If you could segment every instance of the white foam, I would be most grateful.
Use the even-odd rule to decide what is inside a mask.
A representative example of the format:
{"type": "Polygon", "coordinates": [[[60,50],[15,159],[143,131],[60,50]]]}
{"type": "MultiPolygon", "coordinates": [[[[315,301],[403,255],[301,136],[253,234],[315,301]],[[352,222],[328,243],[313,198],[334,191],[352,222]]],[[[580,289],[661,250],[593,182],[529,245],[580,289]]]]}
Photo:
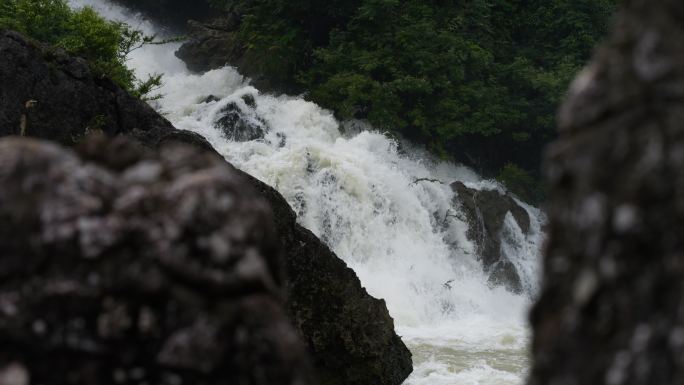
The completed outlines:
{"type": "MultiPolygon", "coordinates": [[[[200,75],[188,73],[173,53],[176,45],[147,47],[134,52],[130,63],[140,77],[157,71],[165,73],[162,99],[154,103],[177,127],[201,133],[231,163],[278,189],[299,214],[299,222],[320,237],[356,271],[362,283],[372,295],[385,299],[399,333],[414,353],[415,372],[406,383],[415,385],[466,384],[521,384],[525,373],[529,340],[526,313],[532,296],[536,290],[542,216],[538,209],[524,205],[531,217],[532,235],[524,235],[512,218],[506,220],[504,252],[521,272],[527,294],[515,295],[500,288],[490,288],[470,242],[466,239],[467,224],[453,212],[452,201],[454,194],[448,184],[457,179],[476,189],[504,189],[494,181],[483,180],[470,170],[450,163],[433,161],[424,152],[399,144],[378,132],[357,129],[348,121],[345,135],[339,131],[340,125],[329,112],[299,97],[264,95],[254,88],[233,68],[227,67],[200,75]],[[263,120],[270,128],[264,139],[241,143],[230,141],[214,126],[222,108],[232,102],[249,111],[242,96],[253,95],[257,109],[247,113],[248,119],[263,120]],[[426,181],[415,182],[420,178],[436,179],[445,183],[426,181]],[[220,100],[206,101],[210,94],[220,100]]],[[[155,28],[137,15],[101,0],[72,0],[72,4],[93,6],[108,17],[126,21],[151,33],[155,28]]]]}

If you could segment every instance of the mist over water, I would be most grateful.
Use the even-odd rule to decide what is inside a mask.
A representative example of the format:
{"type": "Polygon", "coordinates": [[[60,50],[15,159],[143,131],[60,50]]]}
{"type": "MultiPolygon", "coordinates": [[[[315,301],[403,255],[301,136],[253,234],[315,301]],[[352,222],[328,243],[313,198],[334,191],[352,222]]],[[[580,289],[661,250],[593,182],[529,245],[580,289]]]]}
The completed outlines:
{"type": "MultiPolygon", "coordinates": [[[[529,332],[525,315],[537,288],[537,271],[542,215],[537,209],[524,205],[531,217],[531,235],[525,236],[510,215],[506,222],[503,250],[521,274],[525,290],[524,295],[515,295],[500,287],[490,288],[475,254],[475,247],[466,237],[467,226],[451,202],[455,196],[448,184],[459,179],[472,189],[502,188],[494,182],[483,180],[467,168],[432,160],[427,154],[395,141],[356,122],[337,123],[331,113],[300,97],[263,95],[234,69],[227,67],[202,74],[191,74],[173,54],[179,45],[148,46],[133,52],[129,64],[142,79],[150,73],[164,73],[163,97],[152,104],[177,127],[202,134],[232,164],[276,188],[297,212],[299,222],[320,237],[354,270],[371,295],[385,299],[398,333],[413,353],[414,372],[405,384],[456,385],[518,385],[523,384],[528,363],[529,332]],[[238,107],[243,118],[266,131],[264,139],[242,142],[232,141],[215,125],[231,102],[238,107]],[[445,182],[415,181],[421,177],[445,182]],[[253,96],[254,106],[245,95],[253,96]]],[[[156,33],[155,27],[138,16],[102,0],[71,0],[73,6],[91,5],[106,17],[123,21],[148,33],[156,33]]]]}

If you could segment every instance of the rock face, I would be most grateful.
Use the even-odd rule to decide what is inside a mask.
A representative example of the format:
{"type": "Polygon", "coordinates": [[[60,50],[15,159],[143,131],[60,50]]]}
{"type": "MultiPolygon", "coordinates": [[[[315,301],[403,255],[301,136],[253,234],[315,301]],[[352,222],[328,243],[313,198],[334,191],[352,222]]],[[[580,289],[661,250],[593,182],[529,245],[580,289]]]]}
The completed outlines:
{"type": "Polygon", "coordinates": [[[672,0],[650,1],[626,1],[610,39],[597,53],[593,62],[576,80],[560,113],[560,138],[548,149],[546,171],[550,187],[548,244],[545,251],[543,292],[532,313],[534,332],[534,362],[529,385],[553,384],[634,385],[684,383],[684,313],[681,306],[684,289],[684,146],[684,3],[672,0]]]}
{"type": "Polygon", "coordinates": [[[242,142],[255,140],[263,138],[269,128],[266,122],[254,111],[256,107],[256,101],[252,95],[247,94],[242,97],[241,102],[231,102],[224,107],[219,112],[219,116],[215,123],[216,128],[220,130],[229,139],[235,141],[242,142]]]}
{"type": "Polygon", "coordinates": [[[237,29],[239,16],[234,18],[216,19],[210,22],[188,21],[188,27],[190,39],[176,52],[176,56],[183,60],[191,71],[202,72],[221,67],[230,64],[236,65],[236,59],[240,58],[244,53],[244,49],[239,43],[234,31],[237,29]]]}
{"type": "Polygon", "coordinates": [[[188,147],[167,147],[154,155],[123,139],[88,141],[78,155],[52,144],[24,138],[0,139],[0,355],[0,378],[15,378],[2,384],[111,384],[120,383],[177,384],[311,384],[307,354],[285,312],[282,293],[281,255],[269,207],[246,186],[241,175],[216,155],[188,147]]]}
{"type": "Polygon", "coordinates": [[[393,322],[383,301],[371,297],[361,285],[355,273],[312,233],[296,223],[296,215],[284,198],[274,189],[255,179],[246,175],[251,179],[251,183],[270,203],[276,219],[276,227],[286,254],[285,260],[288,286],[288,307],[294,321],[306,343],[313,359],[322,385],[400,385],[412,371],[411,353],[395,333],[393,322]]]}
{"type": "Polygon", "coordinates": [[[190,132],[175,130],[172,125],[144,102],[130,95],[108,79],[94,76],[84,60],[67,55],[64,51],[33,43],[13,32],[0,31],[0,136],[20,135],[23,129],[26,136],[48,139],[69,146],[80,142],[89,132],[103,132],[110,136],[125,133],[150,146],[173,140],[192,141],[199,145],[210,148],[202,138],[190,132]]]}
{"type": "Polygon", "coordinates": [[[188,69],[197,72],[203,72],[229,65],[239,68],[241,74],[249,78],[254,86],[264,92],[289,93],[301,92],[291,79],[284,79],[274,72],[272,59],[248,54],[241,40],[237,36],[241,17],[238,10],[222,12],[215,11],[216,16],[209,20],[200,22],[194,20],[188,21],[188,39],[179,49],[176,53],[177,57],[185,62],[188,69]],[[270,72],[270,76],[264,76],[270,72]]]}
{"type": "MultiPolygon", "coordinates": [[[[313,359],[314,368],[323,385],[351,384],[360,385],[398,385],[412,372],[411,354],[395,333],[392,320],[383,301],[372,298],[367,293],[352,270],[311,233],[295,223],[295,215],[283,197],[272,188],[223,162],[223,165],[241,178],[236,184],[241,186],[246,190],[233,193],[249,195],[250,189],[269,203],[275,215],[275,236],[279,239],[284,251],[284,275],[279,274],[278,259],[273,257],[274,251],[264,254],[273,283],[266,285],[269,293],[282,285],[286,294],[286,308],[298,333],[304,341],[313,359]]],[[[215,153],[206,141],[196,134],[178,130],[144,103],[126,94],[106,79],[95,79],[88,73],[86,64],[79,60],[62,55],[60,61],[53,61],[47,48],[31,43],[11,32],[5,32],[0,39],[0,101],[0,136],[16,134],[21,121],[22,107],[27,99],[39,101],[29,112],[26,135],[54,140],[70,146],[80,142],[86,131],[100,131],[110,136],[121,135],[134,139],[150,149],[179,142],[187,143],[208,153],[215,153]],[[86,124],[92,116],[104,116],[105,125],[100,130],[86,130],[86,124]],[[72,67],[82,70],[82,77],[72,77],[69,72],[72,67]],[[15,70],[25,68],[17,74],[15,70]],[[38,107],[41,114],[36,115],[38,107]]],[[[175,216],[165,217],[154,209],[161,210],[165,207],[156,207],[159,202],[151,201],[137,217],[134,213],[114,221],[89,219],[90,211],[85,211],[85,216],[79,220],[60,217],[73,211],[63,213],[55,208],[56,220],[68,220],[75,223],[76,228],[68,231],[86,231],[88,236],[84,238],[71,238],[70,253],[82,252],[77,247],[85,247],[98,255],[104,252],[103,246],[112,247],[123,256],[124,250],[119,250],[122,240],[118,238],[132,232],[138,235],[129,234],[140,249],[140,242],[147,246],[155,244],[151,238],[169,236],[179,237],[178,250],[168,248],[168,253],[152,249],[151,253],[156,253],[178,272],[172,278],[198,286],[197,292],[192,294],[182,291],[160,294],[152,299],[162,304],[170,301],[179,306],[195,306],[183,317],[192,317],[198,305],[192,305],[191,301],[198,300],[204,305],[215,296],[225,295],[221,285],[232,285],[230,272],[239,267],[250,271],[254,265],[232,265],[230,261],[226,261],[225,271],[209,261],[199,260],[194,263],[188,259],[195,249],[216,252],[228,248],[233,249],[238,246],[225,243],[223,237],[209,238],[201,235],[205,232],[220,227],[224,223],[202,222],[204,217],[194,219],[194,215],[206,215],[216,221],[221,220],[219,215],[213,216],[209,213],[181,212],[176,215],[186,215],[195,222],[195,227],[185,229],[183,234],[175,234],[177,227],[171,223],[175,216]],[[154,214],[163,227],[149,227],[150,234],[140,216],[144,213],[154,214]],[[123,219],[133,218],[141,228],[130,229],[123,219]],[[111,234],[106,231],[99,231],[103,226],[112,226],[117,232],[111,234]],[[198,237],[195,241],[191,240],[192,235],[198,237]],[[161,298],[170,295],[168,300],[161,298]]],[[[103,194],[111,194],[111,188],[125,182],[121,173],[128,174],[134,179],[162,172],[159,178],[168,178],[166,168],[173,159],[166,159],[169,153],[162,152],[161,160],[153,157],[149,165],[145,154],[141,162],[140,150],[118,142],[105,147],[95,145],[82,151],[82,160],[59,149],[43,144],[27,144],[16,140],[10,143],[20,143],[24,151],[47,152],[55,162],[63,157],[71,159],[66,165],[74,174],[89,173],[92,166],[81,167],[86,160],[99,165],[94,175],[105,175],[105,181],[96,183],[96,187],[106,182],[103,194]],[[133,166],[133,172],[123,172],[133,166]],[[142,162],[139,168],[131,165],[142,162]]],[[[40,257],[33,261],[25,259],[6,259],[4,263],[15,264],[10,267],[0,266],[0,271],[17,271],[28,268],[22,277],[30,277],[29,272],[43,272],[42,267],[31,267],[33,263],[43,266],[47,257],[62,250],[58,248],[40,252],[40,257]]],[[[173,163],[180,170],[167,170],[172,175],[183,170],[203,169],[203,164],[210,164],[214,168],[213,161],[204,160],[196,165],[196,159],[206,159],[195,153],[173,163]]],[[[85,262],[76,258],[77,268],[72,275],[65,276],[67,281],[90,290],[85,267],[78,267],[85,262]]],[[[33,222],[25,229],[3,225],[0,229],[0,242],[15,241],[18,232],[33,231],[33,222]]],[[[115,208],[89,200],[84,200],[87,209],[106,216],[115,208]]],[[[176,204],[182,207],[185,200],[190,200],[189,204],[201,204],[204,199],[215,201],[216,197],[197,197],[191,196],[177,196],[176,204]],[[199,203],[192,200],[199,199],[199,203]]],[[[115,303],[133,301],[140,292],[132,291],[116,286],[113,290],[122,290],[124,297],[114,297],[115,303]]],[[[34,199],[27,190],[22,192],[32,197],[26,200],[26,205],[17,209],[33,213],[37,209],[32,205],[47,195],[47,191],[34,199]]],[[[67,274],[73,259],[56,259],[53,263],[58,274],[67,274]]],[[[252,307],[263,308],[266,313],[271,308],[278,308],[277,300],[272,305],[248,301],[243,314],[250,314],[252,307]]],[[[5,281],[0,275],[0,288],[17,291],[23,284],[21,279],[13,279],[4,286],[5,281]]],[[[121,272],[112,270],[112,274],[121,274],[120,279],[132,281],[122,262],[121,272]]],[[[146,275],[133,283],[143,285],[148,280],[157,279],[155,275],[146,275]]],[[[16,239],[17,244],[14,254],[21,252],[26,245],[24,240],[16,239]]],[[[166,317],[159,305],[152,308],[156,317],[166,317]]],[[[71,327],[61,323],[66,318],[54,318],[53,324],[65,328],[71,327]]],[[[189,180],[187,188],[193,188],[195,183],[204,185],[204,180],[189,180]]],[[[47,371],[52,361],[46,360],[40,370],[47,371]]],[[[100,275],[100,266],[94,262],[92,270],[100,275]]],[[[245,343],[250,343],[250,329],[246,329],[245,343]]],[[[4,360],[0,349],[0,364],[9,364],[8,358],[4,360]]],[[[90,372],[99,373],[99,364],[91,367],[90,372]]],[[[146,187],[134,191],[144,195],[148,192],[146,187]]],[[[61,363],[52,368],[58,370],[69,363],[61,363]]],[[[123,343],[121,354],[131,348],[123,343]]],[[[276,321],[280,315],[275,310],[271,313],[276,321]]],[[[40,248],[43,244],[40,236],[35,243],[40,248]]],[[[84,177],[85,186],[95,183],[84,177]]],[[[91,310],[87,313],[94,317],[99,310],[91,310]]],[[[211,323],[208,332],[219,327],[211,323]]],[[[25,295],[17,300],[28,301],[29,297],[25,295]]],[[[143,252],[134,248],[135,252],[130,258],[143,252]]],[[[71,201],[78,209],[80,200],[71,201]]],[[[0,311],[5,308],[0,296],[0,311]]],[[[175,213],[176,207],[169,207],[170,213],[175,213]]],[[[140,308],[147,306],[147,302],[140,302],[140,308]]],[[[115,351],[113,345],[108,347],[110,353],[115,351]]],[[[196,328],[204,331],[203,323],[196,328]]],[[[262,231],[268,231],[269,227],[264,225],[262,231]]],[[[214,317],[214,313],[207,311],[208,316],[214,317]]],[[[7,243],[5,247],[14,247],[12,243],[7,243]]],[[[11,255],[0,251],[0,256],[11,255]]],[[[270,328],[269,324],[256,327],[270,328]]],[[[173,206],[169,201],[164,201],[166,205],[173,206]]],[[[223,310],[213,309],[222,315],[223,310]]],[[[244,100],[247,107],[252,102],[244,100]]],[[[10,220],[1,215],[0,220],[10,220]]],[[[247,261],[254,260],[246,254],[247,261]]],[[[273,355],[279,351],[274,346],[273,355]]],[[[200,351],[199,355],[205,356],[205,351],[200,351]]],[[[107,195],[103,199],[115,199],[107,195]]],[[[146,272],[148,267],[139,267],[146,272]]],[[[28,318],[32,313],[23,313],[28,318]]],[[[213,317],[206,322],[215,322],[213,317]]],[[[269,337],[268,333],[264,332],[264,338],[269,337]]],[[[228,202],[219,200],[211,203],[228,202]]],[[[293,358],[298,354],[295,348],[293,358]]],[[[71,237],[81,237],[72,233],[71,237]]],[[[100,290],[99,285],[92,290],[100,290]]],[[[4,320],[0,316],[0,326],[4,320]]],[[[205,340],[214,338],[203,336],[205,340]]],[[[13,199],[20,200],[14,194],[13,199]]],[[[265,284],[256,282],[256,286],[265,284]]],[[[25,360],[22,366],[26,370],[25,360]]],[[[243,361],[247,364],[255,361],[243,361]]],[[[136,357],[143,357],[141,352],[136,357]]],[[[126,314],[133,314],[126,310],[126,314]]]]}
{"type": "Polygon", "coordinates": [[[460,207],[465,214],[469,227],[467,237],[477,245],[477,252],[481,259],[485,270],[490,274],[489,283],[496,285],[502,285],[512,292],[521,293],[523,289],[520,276],[515,266],[502,252],[502,240],[505,220],[507,215],[511,215],[524,234],[528,234],[530,230],[530,217],[526,210],[517,203],[511,196],[503,194],[496,190],[481,190],[470,189],[460,182],[455,182],[450,186],[457,195],[454,199],[454,205],[460,207]]]}

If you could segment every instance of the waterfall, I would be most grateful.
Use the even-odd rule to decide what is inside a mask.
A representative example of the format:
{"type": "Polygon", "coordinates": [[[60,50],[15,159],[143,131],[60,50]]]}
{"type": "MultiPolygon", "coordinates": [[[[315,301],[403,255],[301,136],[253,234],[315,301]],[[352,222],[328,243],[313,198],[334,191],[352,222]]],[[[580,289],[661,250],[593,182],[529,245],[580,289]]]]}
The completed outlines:
{"type": "MultiPolygon", "coordinates": [[[[320,237],[355,271],[370,294],[385,300],[400,335],[414,355],[414,372],[405,384],[523,384],[527,366],[529,337],[526,314],[536,289],[542,214],[535,208],[522,204],[531,217],[531,233],[525,236],[509,214],[505,223],[502,250],[521,274],[526,293],[517,296],[500,287],[490,287],[475,252],[476,248],[466,237],[468,225],[460,215],[447,215],[453,208],[454,193],[448,184],[458,180],[475,189],[503,189],[496,182],[484,180],[467,168],[432,159],[428,154],[367,127],[361,122],[337,122],[330,112],[297,96],[271,95],[259,92],[233,68],[227,67],[200,74],[190,74],[173,53],[179,44],[173,43],[162,46],[149,46],[133,52],[129,64],[141,78],[150,73],[164,73],[163,97],[151,104],[177,127],[202,134],[232,164],[276,188],[297,212],[299,222],[320,237]],[[220,129],[220,121],[228,114],[238,115],[258,139],[239,138],[220,129]],[[436,181],[416,181],[422,177],[436,181]]],[[[138,16],[103,0],[72,0],[72,6],[90,5],[108,18],[121,20],[148,33],[156,32],[155,27],[138,16]]]]}

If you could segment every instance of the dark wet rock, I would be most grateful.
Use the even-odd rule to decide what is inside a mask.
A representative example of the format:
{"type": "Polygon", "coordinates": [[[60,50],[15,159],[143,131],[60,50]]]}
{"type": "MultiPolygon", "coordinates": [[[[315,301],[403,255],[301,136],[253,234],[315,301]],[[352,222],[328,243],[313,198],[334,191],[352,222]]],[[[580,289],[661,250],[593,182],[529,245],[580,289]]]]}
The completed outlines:
{"type": "Polygon", "coordinates": [[[210,22],[188,21],[188,28],[189,40],[183,44],[176,53],[176,56],[183,60],[191,71],[202,72],[222,67],[226,65],[238,65],[243,55],[245,50],[238,38],[236,30],[237,26],[229,19],[218,18],[210,22]]]}
{"type": "MultiPolygon", "coordinates": [[[[0,122],[0,136],[20,135],[23,127],[26,136],[52,140],[68,146],[78,143],[89,133],[102,132],[110,136],[125,133],[150,146],[155,146],[162,142],[171,140],[170,135],[178,135],[179,131],[143,101],[130,95],[108,79],[93,75],[84,60],[66,55],[63,51],[32,42],[13,32],[0,32],[0,122]]],[[[191,139],[198,144],[203,141],[198,135],[186,132],[183,139],[191,139]]],[[[204,147],[210,146],[204,141],[204,147]]]]}
{"type": "Polygon", "coordinates": [[[254,109],[256,108],[256,101],[253,95],[251,94],[246,94],[242,96],[242,98],[246,105],[251,108],[254,109]]]}
{"type": "MultiPolygon", "coordinates": [[[[15,189],[25,189],[20,192],[26,195],[25,204],[5,205],[4,197],[0,202],[0,213],[11,208],[13,213],[11,218],[0,214],[0,221],[28,221],[26,225],[0,226],[0,244],[10,248],[17,244],[16,253],[0,252],[0,290],[5,282],[9,285],[23,285],[19,278],[35,275],[35,279],[42,277],[38,272],[48,262],[54,264],[55,271],[64,272],[67,281],[79,288],[87,286],[90,278],[101,280],[105,277],[108,285],[105,294],[112,290],[115,301],[110,312],[114,314],[122,313],[117,304],[121,301],[128,303],[138,296],[137,302],[130,303],[147,305],[147,294],[138,290],[135,285],[145,288],[149,284],[153,289],[163,284],[181,284],[199,288],[197,292],[186,290],[176,290],[169,294],[165,291],[160,294],[162,299],[152,296],[154,317],[143,316],[145,325],[150,318],[158,320],[171,316],[164,338],[170,338],[172,329],[175,337],[162,350],[160,341],[144,349],[159,349],[152,352],[168,366],[194,367],[199,372],[211,371],[216,359],[221,359],[223,348],[217,345],[207,346],[205,350],[198,350],[194,344],[200,341],[216,340],[217,332],[219,337],[223,336],[223,316],[230,317],[234,325],[251,325],[251,321],[258,324],[241,329],[240,342],[248,344],[260,335],[267,339],[272,336],[268,330],[262,331],[271,324],[261,324],[258,310],[271,315],[276,322],[280,317],[273,308],[279,309],[277,299],[248,301],[238,309],[243,309],[237,314],[222,308],[213,309],[207,318],[200,318],[207,304],[235,289],[235,280],[223,274],[242,265],[233,266],[231,261],[204,261],[207,247],[219,252],[227,246],[219,239],[207,239],[202,234],[219,226],[228,225],[230,216],[223,218],[206,213],[202,204],[211,205],[228,202],[224,200],[218,200],[213,195],[208,197],[182,196],[174,202],[178,207],[173,207],[169,201],[162,201],[169,206],[158,207],[159,202],[146,200],[144,204],[138,201],[149,194],[161,192],[156,188],[142,188],[123,196],[131,199],[132,209],[123,217],[118,220],[103,220],[98,218],[109,215],[115,208],[111,207],[111,190],[120,191],[119,183],[123,183],[121,173],[129,176],[133,181],[162,173],[160,177],[166,179],[206,167],[207,161],[213,168],[215,152],[204,138],[194,133],[175,129],[171,124],[145,104],[131,97],[105,79],[92,78],[79,60],[64,56],[63,60],[73,72],[82,74],[82,79],[72,79],[62,67],[51,62],[45,48],[26,41],[14,33],[5,33],[0,41],[0,47],[6,47],[0,56],[0,81],[5,81],[0,89],[0,136],[15,134],[22,111],[16,108],[16,100],[20,100],[20,106],[28,97],[43,100],[40,119],[30,120],[28,135],[54,140],[69,145],[79,144],[79,158],[55,147],[43,144],[22,145],[21,147],[38,147],[50,154],[55,153],[55,162],[63,157],[72,159],[69,167],[83,171],[74,172],[73,178],[81,174],[107,176],[93,186],[87,177],[83,180],[87,188],[103,188],[103,192],[95,198],[70,202],[76,207],[64,206],[70,210],[85,206],[85,217],[77,221],[76,231],[86,230],[88,235],[83,241],[85,245],[92,245],[94,251],[114,255],[130,255],[131,264],[126,269],[123,263],[108,262],[106,269],[102,274],[84,276],[89,268],[100,269],[99,261],[110,261],[110,258],[99,258],[90,262],[72,256],[64,263],[62,255],[71,255],[79,250],[81,238],[72,238],[46,251],[40,237],[30,239],[16,236],[16,234],[30,234],[36,221],[34,204],[47,193],[37,190],[41,195],[32,196],[35,182],[44,189],[57,188],[57,184],[48,187],[38,174],[25,186],[13,185],[15,189]],[[83,142],[80,137],[86,133],[82,124],[92,116],[104,115],[106,124],[98,131],[116,138],[105,146],[94,139],[83,142]],[[184,143],[204,151],[204,155],[197,154],[184,156],[162,152],[164,163],[161,169],[155,165],[161,161],[150,154],[150,150],[176,143],[184,143]],[[140,267],[135,257],[142,252],[143,245],[153,255],[164,255],[164,273],[170,276],[165,278],[158,273],[152,259],[140,260],[145,266],[140,267]],[[40,256],[35,258],[3,258],[20,252],[30,240],[35,240],[40,256]],[[163,252],[149,247],[162,241],[165,235],[180,237],[177,244],[166,245],[163,252]],[[161,228],[143,218],[148,213],[165,225],[161,228]],[[127,248],[137,251],[131,255],[121,243],[130,239],[138,242],[127,248]],[[185,205],[187,199],[187,204],[199,205],[199,210],[176,211],[185,205]],[[182,329],[172,322],[177,313],[183,315],[182,329]],[[52,81],[47,81],[43,76],[45,67],[52,68],[52,81]],[[203,251],[196,262],[185,258],[198,251],[203,251]],[[122,139],[122,135],[140,142],[139,147],[122,139]],[[173,213],[184,216],[178,226],[172,223],[177,219],[173,213]],[[171,210],[166,217],[155,211],[165,209],[171,210]],[[24,72],[10,73],[8,69],[25,68],[24,72]],[[123,279],[119,287],[113,280],[119,276],[123,279]],[[193,306],[187,312],[179,310],[182,306],[193,306]],[[153,243],[148,238],[155,236],[163,237],[153,243]],[[31,84],[36,84],[40,93],[34,93],[31,84]],[[197,356],[206,357],[206,362],[197,362],[197,356]],[[143,205],[137,215],[135,209],[139,203],[143,205]],[[117,232],[99,231],[113,227],[117,232]],[[88,167],[75,167],[85,161],[88,167]],[[186,345],[178,345],[178,341],[189,341],[186,345]],[[173,168],[166,170],[169,162],[173,162],[173,168]],[[72,140],[72,133],[78,134],[77,140],[72,140]],[[53,261],[48,258],[53,255],[60,257],[53,261]],[[124,285],[130,282],[134,285],[131,289],[124,285]],[[196,242],[192,243],[191,236],[197,236],[196,242]],[[128,226],[137,226],[133,232],[128,226]],[[2,275],[2,271],[9,272],[7,276],[2,275]],[[136,223],[127,223],[130,218],[136,223]],[[82,68],[82,72],[72,68],[82,68]],[[220,270],[213,265],[218,263],[220,270]],[[135,167],[140,163],[144,164],[140,167],[135,167]],[[23,219],[24,211],[28,215],[23,219]],[[141,153],[144,159],[141,163],[141,153]]],[[[412,371],[411,354],[394,331],[394,325],[383,301],[375,299],[367,293],[352,270],[312,234],[298,225],[293,211],[284,199],[276,190],[223,162],[225,168],[242,177],[235,183],[241,187],[233,192],[234,184],[227,189],[245,199],[252,197],[251,202],[269,202],[274,216],[276,234],[285,253],[283,262],[287,281],[283,281],[278,265],[279,258],[273,259],[274,252],[264,253],[271,275],[276,287],[283,283],[287,294],[286,307],[293,324],[313,357],[315,368],[324,385],[350,384],[369,385],[399,385],[412,371]],[[256,195],[250,193],[250,188],[256,195]]],[[[142,382],[130,377],[130,370],[138,368],[138,360],[142,353],[135,353],[130,360],[128,351],[136,352],[136,347],[126,344],[120,344],[118,354],[127,360],[121,361],[114,353],[115,347],[109,346],[107,359],[112,359],[112,365],[116,364],[115,379],[124,378],[123,382],[132,381],[142,382]]],[[[61,360],[46,360],[41,365],[40,373],[47,373],[48,369],[54,369],[53,373],[62,373],[74,359],[87,355],[70,353],[61,360]]],[[[104,317],[102,323],[102,329],[107,335],[134,334],[130,329],[118,326],[104,317]]],[[[3,345],[0,341],[0,379],[6,369],[26,368],[28,358],[24,357],[17,366],[11,366],[10,357],[1,355],[3,345]]],[[[84,358],[83,364],[93,376],[98,376],[101,369],[109,377],[109,367],[104,367],[98,361],[84,358]]],[[[162,380],[148,379],[150,384],[160,381],[173,385],[177,384],[177,376],[173,370],[169,378],[165,372],[158,375],[162,380]]],[[[206,181],[202,177],[206,173],[198,171],[196,181],[188,175],[182,178],[192,179],[187,187],[195,194],[200,192],[190,189],[197,184],[204,187],[206,181]]],[[[13,309],[14,297],[0,297],[0,313],[5,309],[13,309]]],[[[258,210],[250,215],[245,214],[246,221],[245,226],[256,226],[253,221],[262,224],[258,210]]],[[[75,218],[55,209],[55,220],[59,223],[66,221],[73,224],[75,218]]],[[[268,353],[260,350],[264,345],[256,345],[253,359],[259,359],[268,353]]],[[[83,305],[91,320],[103,305],[94,309],[83,305]]],[[[255,108],[248,95],[244,100],[244,109],[255,108]]],[[[262,290],[263,283],[253,282],[254,290],[262,290]]],[[[74,314],[79,314],[82,305],[76,301],[74,314]]],[[[10,167],[10,163],[2,158],[0,167],[10,167]]],[[[45,161],[43,165],[46,169],[35,171],[46,172],[51,162],[45,161]]],[[[293,348],[293,360],[299,357],[297,350],[293,348]]],[[[273,354],[279,354],[279,347],[271,348],[273,354]]],[[[244,357],[245,365],[255,362],[244,357]]],[[[296,362],[292,361],[292,371],[296,372],[296,362]]],[[[208,379],[192,383],[212,383],[208,379]]],[[[225,379],[237,378],[223,373],[225,379]]],[[[230,171],[221,171],[220,174],[232,175],[230,171]]],[[[71,302],[71,298],[67,298],[59,304],[71,302]]],[[[45,325],[41,323],[36,326],[41,331],[45,325]]],[[[0,316],[0,329],[5,319],[0,316]]],[[[147,340],[134,340],[144,345],[147,340]]],[[[26,287],[26,294],[35,287],[26,287]]],[[[271,229],[264,225],[262,231],[271,229]]],[[[260,231],[254,235],[265,236],[260,231]]],[[[231,350],[237,345],[227,345],[231,350]]],[[[40,357],[39,352],[30,357],[40,357]]],[[[279,384],[284,382],[275,381],[270,384],[279,384]]],[[[239,246],[231,244],[231,250],[239,246]]],[[[17,202],[21,202],[20,198],[14,197],[17,202]]],[[[60,174],[64,179],[70,176],[60,174]]],[[[102,297],[95,297],[96,303],[102,297]]],[[[185,186],[177,186],[184,191],[185,186]]],[[[96,327],[88,324],[89,329],[96,327]]],[[[10,143],[22,143],[15,140],[10,143]]],[[[0,157],[4,156],[4,152],[0,152],[0,157]]],[[[207,190],[208,195],[214,190],[207,190]]],[[[133,310],[126,310],[127,315],[133,310]]],[[[24,334],[17,334],[19,339],[24,334]]],[[[13,190],[13,194],[21,193],[13,190]]],[[[105,382],[112,380],[108,377],[105,382]]]]}
{"type": "MultiPolygon", "coordinates": [[[[255,140],[263,138],[268,128],[267,124],[253,112],[244,111],[236,102],[230,102],[220,110],[218,119],[216,120],[215,125],[229,139],[235,141],[242,142],[255,140]]],[[[246,107],[252,109],[257,106],[252,95],[244,96],[246,107]]]]}
{"type": "Polygon", "coordinates": [[[521,278],[514,264],[507,259],[503,258],[492,265],[489,269],[490,275],[487,283],[498,286],[503,286],[510,291],[516,293],[523,293],[523,288],[521,278]]]}
{"type": "Polygon", "coordinates": [[[120,138],[113,140],[93,139],[82,145],[80,155],[51,143],[24,138],[0,139],[0,329],[0,378],[3,384],[225,384],[303,384],[312,383],[306,352],[284,309],[280,250],[269,206],[248,187],[240,174],[216,155],[187,146],[168,146],[155,153],[120,138]]]}
{"type": "Polygon", "coordinates": [[[247,175],[256,190],[270,202],[276,221],[276,227],[286,254],[285,262],[288,281],[288,307],[293,319],[309,349],[322,384],[329,385],[357,384],[362,385],[400,385],[412,371],[411,353],[394,331],[393,319],[389,315],[384,301],[371,297],[361,285],[355,273],[312,233],[296,223],[296,215],[285,199],[273,188],[247,175]]]}
{"type": "Polygon", "coordinates": [[[514,266],[502,252],[502,234],[506,217],[509,212],[524,234],[528,234],[530,230],[530,217],[526,210],[517,203],[510,195],[501,193],[497,190],[477,190],[466,187],[462,182],[455,182],[450,186],[457,195],[454,199],[454,205],[462,210],[469,225],[467,236],[476,244],[478,256],[482,259],[484,270],[490,273],[490,283],[503,286],[512,291],[518,293],[522,291],[522,285],[519,274],[514,266]]]}
{"type": "Polygon", "coordinates": [[[546,174],[550,188],[548,237],[544,260],[544,282],[541,295],[531,314],[534,336],[530,385],[555,384],[631,385],[684,384],[684,317],[682,295],[684,288],[684,129],[684,58],[683,1],[659,1],[626,1],[609,40],[597,53],[593,61],[576,80],[560,113],[560,137],[549,147],[546,157],[546,174]]]}
{"type": "Polygon", "coordinates": [[[238,32],[241,17],[238,11],[217,12],[216,16],[210,20],[200,21],[192,20],[188,22],[188,39],[175,53],[178,58],[185,62],[189,70],[200,73],[230,65],[239,68],[241,74],[250,79],[251,83],[263,92],[284,93],[297,93],[303,91],[297,87],[292,79],[283,79],[278,75],[273,73],[273,58],[248,54],[244,44],[244,40],[239,37],[238,32]]]}

